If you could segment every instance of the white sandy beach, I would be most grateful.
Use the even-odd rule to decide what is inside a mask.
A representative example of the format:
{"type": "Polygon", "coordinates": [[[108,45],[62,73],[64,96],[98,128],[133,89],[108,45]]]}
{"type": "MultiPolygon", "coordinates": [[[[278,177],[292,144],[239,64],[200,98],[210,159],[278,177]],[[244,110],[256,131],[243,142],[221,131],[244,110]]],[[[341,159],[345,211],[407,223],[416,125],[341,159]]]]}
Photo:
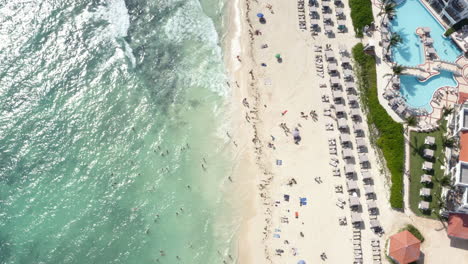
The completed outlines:
{"type": "MultiPolygon", "coordinates": [[[[320,254],[326,253],[328,263],[352,263],[354,258],[352,225],[350,217],[351,211],[347,203],[340,209],[336,204],[339,198],[348,201],[345,175],[333,176],[328,145],[328,138],[335,138],[339,144],[336,122],[323,115],[323,109],[331,105],[322,101],[322,95],[331,95],[328,73],[323,78],[316,75],[315,45],[329,45],[338,57],[339,47],[344,45],[349,52],[358,41],[354,36],[349,13],[348,2],[344,1],[348,33],[335,33],[335,38],[329,38],[322,32],[312,38],[308,23],[305,31],[299,29],[297,1],[238,0],[230,3],[230,33],[226,44],[231,52],[225,58],[230,70],[234,118],[231,134],[238,161],[233,174],[233,181],[245,207],[245,217],[242,222],[237,249],[240,264],[258,263],[297,263],[300,259],[310,263],[322,262],[320,254]],[[279,125],[284,122],[290,130],[299,129],[302,139],[297,146],[291,134],[287,135],[279,125]],[[256,14],[260,12],[265,15],[266,24],[260,24],[256,14]],[[239,42],[236,37],[239,28],[235,21],[238,15],[241,23],[239,42]],[[334,123],[334,131],[328,131],[324,128],[329,121],[334,123]],[[318,120],[314,122],[308,114],[314,110],[318,115],[318,120]],[[338,217],[346,217],[348,225],[339,225],[338,217]],[[343,193],[335,193],[335,185],[343,185],[343,193]],[[299,206],[299,198],[307,198],[307,205],[299,206]],[[279,53],[284,60],[279,64],[274,57],[279,53]],[[298,183],[291,186],[286,185],[292,178],[298,183]],[[281,223],[282,216],[288,218],[289,223],[281,223]],[[285,250],[280,256],[275,254],[277,249],[285,250]],[[309,116],[307,120],[301,117],[301,111],[309,116]],[[262,31],[258,37],[252,33],[256,30],[262,31]],[[289,203],[282,196],[286,194],[290,196],[289,203]],[[248,107],[241,103],[245,97],[248,103],[248,107]],[[316,182],[315,177],[320,177],[322,183],[316,182]],[[283,165],[276,165],[277,160],[281,160],[283,165]],[[261,49],[262,44],[267,44],[268,48],[261,49]],[[327,88],[321,88],[320,84],[326,84],[327,88]],[[275,148],[267,146],[270,142],[275,148]],[[295,218],[296,211],[300,217],[295,218]],[[266,7],[272,5],[271,10],[266,7]]],[[[360,237],[364,263],[372,263],[371,239],[380,239],[382,263],[386,263],[384,249],[386,238],[408,223],[430,222],[422,226],[422,230],[440,227],[440,223],[430,220],[419,220],[402,213],[391,210],[388,201],[388,183],[369,141],[366,121],[361,122],[365,129],[365,140],[370,148],[368,154],[379,213],[377,217],[386,233],[380,238],[370,229],[362,178],[358,177],[357,181],[360,191],[361,214],[364,223],[360,237]]],[[[434,247],[433,237],[443,241],[448,249],[448,238],[439,230],[437,234],[433,234],[422,247],[434,247]]],[[[341,147],[338,147],[339,168],[343,169],[344,162],[341,155],[341,147]]],[[[441,263],[428,258],[433,253],[427,253],[425,263],[441,263]]],[[[457,252],[453,254],[458,260],[466,256],[457,252]]],[[[359,164],[355,164],[356,170],[360,176],[359,164]]],[[[354,157],[358,156],[357,150],[353,149],[354,157]]]]}

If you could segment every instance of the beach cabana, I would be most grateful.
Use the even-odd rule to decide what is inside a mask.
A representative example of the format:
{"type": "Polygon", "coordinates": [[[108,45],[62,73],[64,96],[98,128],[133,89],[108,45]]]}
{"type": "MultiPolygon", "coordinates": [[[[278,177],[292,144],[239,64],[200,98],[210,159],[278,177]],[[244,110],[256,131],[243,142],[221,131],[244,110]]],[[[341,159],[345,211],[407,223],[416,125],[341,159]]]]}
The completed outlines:
{"type": "Polygon", "coordinates": [[[374,194],[374,189],[372,185],[364,185],[365,195],[369,195],[374,194]]]}
{"type": "Polygon", "coordinates": [[[318,25],[319,23],[319,19],[311,19],[311,25],[318,25]]]}
{"type": "Polygon", "coordinates": [[[358,108],[353,108],[350,110],[350,114],[351,118],[356,119],[360,119],[361,115],[361,114],[358,108]]]}
{"type": "Polygon", "coordinates": [[[310,6],[309,7],[310,12],[314,12],[317,13],[318,12],[318,8],[314,5],[310,6]]]}
{"type": "Polygon", "coordinates": [[[433,168],[433,163],[426,161],[425,161],[422,166],[422,169],[426,171],[431,171],[433,168]]]}
{"type": "Polygon", "coordinates": [[[344,148],[343,150],[342,148],[342,154],[344,159],[348,159],[353,158],[353,152],[352,150],[348,148],[344,148]]]}
{"type": "Polygon", "coordinates": [[[336,8],[335,11],[337,15],[343,15],[344,13],[343,8],[336,8]]]}
{"type": "Polygon", "coordinates": [[[362,133],[364,131],[363,127],[361,123],[354,122],[353,125],[353,129],[355,133],[362,133]]]}
{"type": "Polygon", "coordinates": [[[340,81],[339,77],[335,76],[331,76],[330,81],[332,87],[339,87],[340,85],[340,81]]]}
{"type": "Polygon", "coordinates": [[[358,159],[359,157],[359,162],[361,165],[361,167],[365,168],[369,167],[369,160],[367,154],[361,154],[363,153],[359,154],[358,159]]]}
{"type": "Polygon", "coordinates": [[[324,27],[325,34],[326,33],[332,33],[333,31],[333,27],[330,25],[329,24],[325,24],[324,27]]]}
{"type": "Polygon", "coordinates": [[[345,81],[344,84],[346,90],[353,89],[355,89],[355,83],[352,81],[345,81]]]}
{"type": "Polygon", "coordinates": [[[349,176],[353,176],[355,174],[355,170],[354,165],[350,164],[346,164],[344,168],[344,170],[345,174],[349,176]]]}
{"type": "Polygon", "coordinates": [[[378,208],[376,203],[375,200],[367,200],[367,206],[369,211],[370,211],[374,210],[378,208]]]}
{"type": "Polygon", "coordinates": [[[431,196],[431,189],[427,188],[421,188],[420,191],[420,196],[424,197],[428,197],[431,196]]]}
{"type": "Polygon", "coordinates": [[[431,136],[427,136],[425,139],[424,144],[431,146],[435,144],[435,138],[431,136]]]}
{"type": "Polygon", "coordinates": [[[389,242],[389,248],[388,253],[389,257],[401,264],[405,264],[413,262],[418,260],[420,256],[420,246],[421,242],[413,235],[409,231],[405,230],[401,232],[394,235],[390,237],[389,242]]]}
{"type": "Polygon", "coordinates": [[[358,97],[356,95],[352,94],[348,94],[347,98],[350,104],[351,103],[357,103],[358,99],[358,97]]]}
{"type": "Polygon", "coordinates": [[[341,65],[344,65],[342,66],[350,64],[350,58],[346,56],[343,56],[341,59],[341,65]]]}
{"type": "Polygon", "coordinates": [[[418,206],[419,209],[424,211],[429,210],[429,204],[430,206],[429,202],[425,201],[421,201],[418,206]]]}
{"type": "Polygon", "coordinates": [[[335,63],[329,63],[328,66],[328,70],[330,73],[334,73],[337,72],[337,64],[335,63]]]}
{"type": "Polygon", "coordinates": [[[347,120],[344,118],[339,118],[337,122],[338,122],[338,128],[341,129],[348,129],[348,127],[347,120]]]}
{"type": "Polygon", "coordinates": [[[350,207],[359,207],[360,205],[359,198],[355,196],[350,196],[349,199],[349,203],[350,207]]]}
{"type": "Polygon", "coordinates": [[[339,116],[340,116],[344,115],[345,111],[345,109],[344,105],[340,104],[335,104],[337,105],[334,105],[336,115],[339,116]]]}
{"type": "Polygon", "coordinates": [[[360,214],[356,212],[351,212],[351,220],[352,224],[358,224],[362,222],[363,221],[360,214]]]}
{"type": "Polygon", "coordinates": [[[434,157],[434,150],[430,149],[424,149],[424,154],[423,152],[424,157],[430,159],[434,157]]]}
{"type": "Polygon", "coordinates": [[[349,134],[340,134],[340,140],[341,144],[346,144],[351,142],[351,138],[349,134]]]}
{"type": "Polygon", "coordinates": [[[332,93],[333,98],[336,100],[341,100],[343,97],[343,92],[338,90],[333,90],[332,93]]]}
{"type": "Polygon", "coordinates": [[[347,180],[346,184],[347,184],[348,191],[354,191],[358,190],[358,188],[357,181],[353,180],[347,180]]]}
{"type": "Polygon", "coordinates": [[[328,61],[334,60],[335,58],[335,56],[333,52],[334,51],[328,50],[326,51],[325,52],[325,56],[328,61]]]}
{"type": "Polygon", "coordinates": [[[377,219],[373,219],[371,220],[370,221],[370,228],[375,230],[377,229],[381,229],[381,225],[379,221],[377,219]]]}
{"type": "Polygon", "coordinates": [[[372,179],[371,173],[368,171],[362,171],[361,174],[364,181],[367,181],[372,179]]]}
{"type": "Polygon", "coordinates": [[[432,182],[432,176],[425,174],[424,173],[421,177],[421,183],[427,183],[425,184],[430,183],[432,182]]]}
{"type": "Polygon", "coordinates": [[[344,69],[343,74],[345,78],[352,78],[353,76],[353,71],[349,69],[344,69]]]}
{"type": "Polygon", "coordinates": [[[362,138],[357,138],[356,141],[357,148],[361,151],[367,147],[365,140],[362,138]]]}

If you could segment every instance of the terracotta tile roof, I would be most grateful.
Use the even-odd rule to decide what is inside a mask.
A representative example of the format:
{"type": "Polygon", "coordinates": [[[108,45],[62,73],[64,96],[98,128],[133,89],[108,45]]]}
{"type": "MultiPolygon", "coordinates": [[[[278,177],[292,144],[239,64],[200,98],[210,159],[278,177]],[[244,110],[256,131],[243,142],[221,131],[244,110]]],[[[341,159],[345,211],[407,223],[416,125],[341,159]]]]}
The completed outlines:
{"type": "Polygon", "coordinates": [[[468,214],[455,213],[451,213],[449,214],[448,227],[448,236],[453,237],[455,237],[468,240],[468,214]]]}
{"type": "Polygon", "coordinates": [[[465,132],[460,132],[460,149],[459,160],[461,161],[468,162],[468,131],[463,131],[465,132]]]}
{"type": "Polygon", "coordinates": [[[405,264],[410,263],[419,259],[420,253],[420,241],[415,237],[409,231],[405,230],[390,237],[390,246],[389,253],[390,257],[396,261],[401,264],[405,264]]]}
{"type": "Polygon", "coordinates": [[[468,93],[460,92],[459,93],[458,102],[459,104],[463,104],[467,99],[468,101],[468,93]]]}

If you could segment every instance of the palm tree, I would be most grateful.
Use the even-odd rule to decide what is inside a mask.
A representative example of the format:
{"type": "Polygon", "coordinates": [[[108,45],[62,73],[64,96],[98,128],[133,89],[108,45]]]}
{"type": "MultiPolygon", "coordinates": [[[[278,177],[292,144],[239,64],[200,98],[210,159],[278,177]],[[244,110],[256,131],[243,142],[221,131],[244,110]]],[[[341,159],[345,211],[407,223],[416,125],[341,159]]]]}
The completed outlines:
{"type": "Polygon", "coordinates": [[[396,3],[392,0],[383,0],[381,6],[381,10],[379,14],[377,15],[379,16],[383,15],[382,20],[382,24],[385,18],[386,17],[391,17],[395,16],[396,12],[396,3]]]}
{"type": "Polygon", "coordinates": [[[389,40],[389,44],[386,52],[389,53],[387,52],[391,49],[390,48],[397,46],[402,43],[403,39],[399,33],[393,32],[389,40]]]}
{"type": "Polygon", "coordinates": [[[443,137],[442,140],[444,147],[452,148],[455,144],[455,139],[453,138],[443,137]]]}
{"type": "Polygon", "coordinates": [[[439,183],[442,185],[440,186],[447,187],[451,187],[452,185],[452,184],[451,180],[449,176],[446,175],[442,177],[439,181],[439,183]]]}
{"type": "Polygon", "coordinates": [[[404,66],[397,64],[395,64],[392,66],[393,76],[397,76],[401,75],[406,68],[404,66]]]}
{"type": "Polygon", "coordinates": [[[445,117],[453,113],[454,112],[454,108],[453,107],[449,108],[446,108],[444,105],[443,112],[443,116],[445,117]]]}
{"type": "Polygon", "coordinates": [[[405,122],[406,128],[406,133],[408,133],[409,129],[409,127],[415,127],[418,123],[417,118],[414,116],[410,116],[405,120],[404,124],[405,122]]]}

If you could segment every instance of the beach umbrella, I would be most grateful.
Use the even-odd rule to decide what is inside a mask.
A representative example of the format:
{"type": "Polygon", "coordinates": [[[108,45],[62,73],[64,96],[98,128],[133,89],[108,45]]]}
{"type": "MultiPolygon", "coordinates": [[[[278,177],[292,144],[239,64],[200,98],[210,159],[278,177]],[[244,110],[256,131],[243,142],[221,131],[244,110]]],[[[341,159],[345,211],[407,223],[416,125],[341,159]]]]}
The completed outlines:
{"type": "Polygon", "coordinates": [[[257,17],[262,18],[265,16],[261,13],[259,13],[258,12],[257,17]]]}
{"type": "Polygon", "coordinates": [[[278,60],[279,58],[280,60],[281,56],[280,54],[276,54],[275,56],[278,60]]]}
{"type": "Polygon", "coordinates": [[[303,260],[301,260],[297,263],[300,264],[305,264],[307,263],[303,260]]]}

